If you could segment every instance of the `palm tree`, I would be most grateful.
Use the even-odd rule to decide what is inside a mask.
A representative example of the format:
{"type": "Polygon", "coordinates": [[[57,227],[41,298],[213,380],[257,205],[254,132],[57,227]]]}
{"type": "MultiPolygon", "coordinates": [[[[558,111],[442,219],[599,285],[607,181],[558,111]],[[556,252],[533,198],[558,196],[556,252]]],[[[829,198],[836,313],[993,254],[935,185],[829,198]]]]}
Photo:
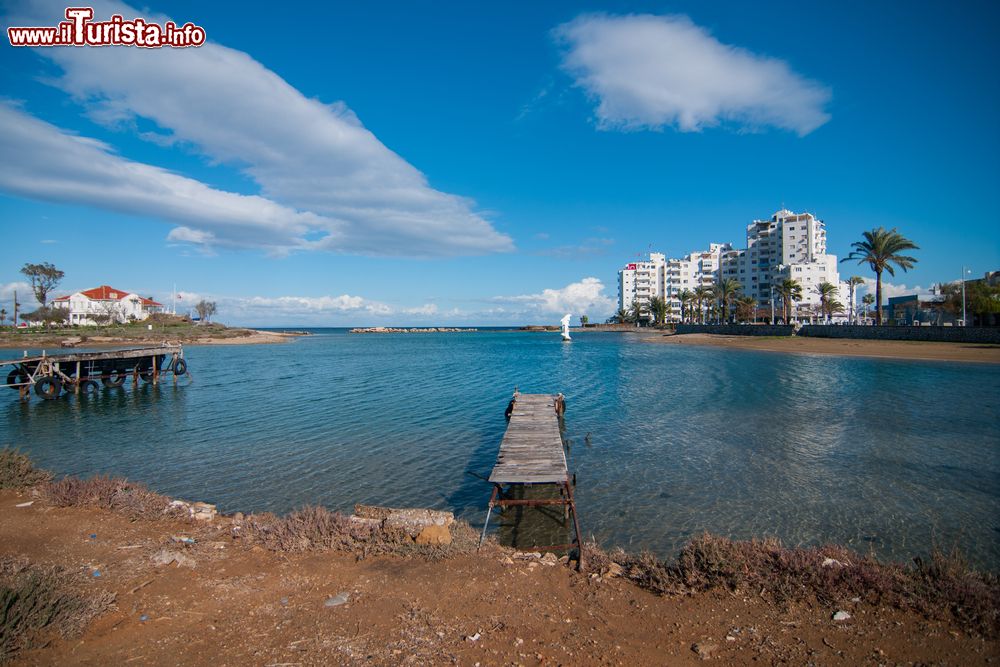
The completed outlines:
{"type": "Polygon", "coordinates": [[[658,296],[654,296],[650,298],[648,307],[653,319],[655,326],[661,326],[665,323],[668,311],[668,306],[666,300],[662,297],[658,296]]]}
{"type": "Polygon", "coordinates": [[[721,305],[721,318],[723,323],[726,323],[728,316],[728,306],[735,298],[742,288],[739,282],[733,278],[727,278],[715,284],[713,288],[713,296],[718,300],[721,305]]]}
{"type": "Polygon", "coordinates": [[[629,313],[630,321],[638,325],[640,325],[642,319],[644,319],[643,310],[643,305],[636,298],[633,302],[629,313]]]}
{"type": "Polygon", "coordinates": [[[800,299],[802,295],[802,286],[795,280],[790,278],[786,278],[775,288],[775,292],[782,298],[782,311],[785,324],[790,324],[792,309],[794,301],[800,299]]]}
{"type": "Polygon", "coordinates": [[[744,321],[754,319],[754,313],[757,303],[756,299],[753,296],[745,295],[738,298],[736,302],[738,317],[741,317],[744,321]]]}
{"type": "Polygon", "coordinates": [[[870,293],[866,293],[862,299],[862,303],[864,304],[865,308],[865,320],[868,321],[868,314],[870,305],[875,302],[875,296],[870,293]]]}
{"type": "Polygon", "coordinates": [[[678,293],[678,298],[681,303],[681,316],[682,322],[687,322],[690,314],[690,305],[694,299],[694,295],[689,289],[683,289],[678,293]]]}
{"type": "Polygon", "coordinates": [[[838,287],[830,282],[822,281],[813,289],[820,296],[820,315],[828,319],[832,314],[831,303],[837,303],[836,298],[838,291],[838,287]]]}
{"type": "Polygon", "coordinates": [[[849,304],[850,302],[849,323],[853,324],[855,317],[855,290],[857,286],[864,284],[864,278],[860,276],[851,276],[846,282],[849,287],[850,295],[849,304]]]}
{"type": "Polygon", "coordinates": [[[0,326],[1,328],[4,324],[7,317],[7,312],[5,308],[0,308],[0,326]]]}
{"type": "Polygon", "coordinates": [[[711,288],[703,285],[696,287],[693,293],[699,319],[701,324],[705,324],[705,312],[703,309],[703,304],[712,298],[713,292],[711,288]]]}
{"type": "Polygon", "coordinates": [[[852,243],[853,252],[841,261],[856,259],[859,264],[868,263],[876,276],[876,325],[882,325],[882,285],[881,281],[883,271],[887,271],[894,277],[893,263],[905,271],[913,267],[918,260],[910,256],[900,254],[903,250],[920,249],[917,245],[897,232],[895,228],[887,231],[883,226],[863,233],[863,240],[852,243]]]}

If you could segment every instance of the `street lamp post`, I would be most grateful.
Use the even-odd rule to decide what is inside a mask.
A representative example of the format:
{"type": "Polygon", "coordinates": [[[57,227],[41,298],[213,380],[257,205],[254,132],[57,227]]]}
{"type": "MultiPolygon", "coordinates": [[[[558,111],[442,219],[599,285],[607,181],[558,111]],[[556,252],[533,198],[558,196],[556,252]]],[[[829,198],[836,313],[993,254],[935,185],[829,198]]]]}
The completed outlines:
{"type": "Polygon", "coordinates": [[[967,326],[966,299],[966,284],[965,276],[972,271],[963,266],[962,269],[961,281],[962,295],[962,327],[967,326]]]}

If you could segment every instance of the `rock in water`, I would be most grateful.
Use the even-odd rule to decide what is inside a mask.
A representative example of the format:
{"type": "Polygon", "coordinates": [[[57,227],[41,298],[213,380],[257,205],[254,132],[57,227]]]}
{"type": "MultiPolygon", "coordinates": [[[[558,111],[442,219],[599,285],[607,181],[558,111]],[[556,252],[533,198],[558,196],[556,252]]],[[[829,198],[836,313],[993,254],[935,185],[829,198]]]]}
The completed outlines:
{"type": "Polygon", "coordinates": [[[430,525],[423,528],[415,539],[415,543],[423,545],[449,545],[453,541],[449,530],[446,526],[440,525],[430,525]]]}

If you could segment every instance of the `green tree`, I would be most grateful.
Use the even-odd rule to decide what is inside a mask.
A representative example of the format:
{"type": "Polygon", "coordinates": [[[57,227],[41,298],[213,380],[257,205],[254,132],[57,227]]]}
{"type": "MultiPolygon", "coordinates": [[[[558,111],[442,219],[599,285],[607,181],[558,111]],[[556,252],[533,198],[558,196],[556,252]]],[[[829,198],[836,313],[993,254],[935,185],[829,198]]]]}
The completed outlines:
{"type": "Polygon", "coordinates": [[[867,263],[876,276],[876,324],[882,325],[882,273],[886,270],[890,275],[895,276],[893,264],[906,271],[914,266],[918,260],[911,256],[899,254],[906,250],[919,249],[917,245],[897,232],[895,228],[887,231],[883,226],[863,233],[863,240],[852,243],[853,252],[840,261],[857,260],[858,264],[867,263]]]}
{"type": "Polygon", "coordinates": [[[713,296],[713,289],[703,285],[696,288],[693,293],[698,319],[702,325],[705,323],[705,311],[702,305],[711,300],[713,296]]]}
{"type": "Polygon", "coordinates": [[[64,276],[64,272],[58,269],[50,263],[45,262],[40,264],[36,264],[26,263],[20,271],[24,275],[30,279],[32,289],[36,299],[43,309],[46,305],[49,292],[57,286],[64,276]]]}
{"type": "Polygon", "coordinates": [[[668,304],[664,298],[659,296],[652,296],[649,301],[649,310],[653,318],[654,325],[658,326],[662,326],[665,324],[667,315],[669,310],[668,304]]]}
{"type": "Polygon", "coordinates": [[[801,299],[802,293],[802,286],[795,280],[790,278],[786,278],[775,288],[775,292],[781,297],[783,317],[785,323],[790,325],[794,301],[801,299]]]}
{"type": "Polygon", "coordinates": [[[629,321],[638,325],[641,325],[643,320],[646,319],[645,306],[637,299],[635,298],[629,311],[629,321]]]}
{"type": "Polygon", "coordinates": [[[586,315],[581,315],[580,318],[581,326],[586,327],[589,322],[589,317],[586,315]]]}
{"type": "Polygon", "coordinates": [[[828,319],[833,315],[832,304],[839,303],[836,299],[839,290],[837,286],[827,281],[822,281],[813,289],[820,297],[819,311],[821,316],[828,319]]]}
{"type": "Polygon", "coordinates": [[[870,307],[875,301],[875,296],[870,293],[866,293],[862,299],[862,303],[864,304],[865,308],[864,307],[865,318],[867,321],[870,307]]]}
{"type": "Polygon", "coordinates": [[[6,322],[7,314],[8,314],[5,308],[0,308],[0,327],[4,326],[5,320],[6,322]]]}
{"type": "Polygon", "coordinates": [[[682,322],[688,322],[690,318],[690,310],[694,297],[693,293],[688,289],[684,289],[679,292],[678,297],[681,304],[681,316],[682,322]]]}
{"type": "Polygon", "coordinates": [[[757,303],[756,299],[749,295],[743,295],[736,299],[737,317],[744,321],[748,321],[755,320],[754,313],[757,303]]]}
{"type": "MultiPolygon", "coordinates": [[[[981,280],[965,282],[965,305],[966,317],[973,322],[978,318],[983,321],[989,315],[1000,313],[1000,286],[992,286],[981,280]]],[[[942,286],[942,292],[945,297],[944,308],[957,316],[961,316],[963,309],[963,298],[962,281],[942,286]]]]}
{"type": "Polygon", "coordinates": [[[629,322],[629,311],[620,307],[613,316],[608,319],[608,323],[623,324],[629,322]]]}
{"type": "Polygon", "coordinates": [[[849,287],[850,294],[849,301],[850,305],[849,322],[853,324],[855,320],[855,288],[865,283],[864,277],[858,276],[852,276],[846,281],[849,287]]]}
{"type": "Polygon", "coordinates": [[[728,319],[728,312],[729,306],[740,292],[742,287],[736,279],[731,278],[727,278],[715,284],[713,288],[713,295],[720,305],[721,311],[721,319],[724,324],[728,319]]]}

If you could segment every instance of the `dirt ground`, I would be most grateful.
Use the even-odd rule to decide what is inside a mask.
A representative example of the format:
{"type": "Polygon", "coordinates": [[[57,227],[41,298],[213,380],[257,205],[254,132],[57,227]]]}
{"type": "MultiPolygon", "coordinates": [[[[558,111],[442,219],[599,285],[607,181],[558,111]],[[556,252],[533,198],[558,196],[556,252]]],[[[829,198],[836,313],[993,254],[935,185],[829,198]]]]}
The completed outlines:
{"type": "Polygon", "coordinates": [[[39,565],[58,564],[77,574],[85,588],[116,593],[116,607],[95,620],[80,637],[46,637],[48,644],[19,654],[15,665],[225,665],[438,664],[485,665],[683,665],[709,661],[722,664],[861,665],[977,665],[1000,661],[999,643],[967,635],[947,623],[927,620],[915,614],[844,601],[837,607],[852,615],[848,621],[833,621],[831,609],[814,604],[780,609],[756,596],[753,591],[659,598],[625,581],[522,558],[494,545],[480,553],[433,561],[419,558],[371,557],[362,561],[341,553],[276,553],[246,546],[231,537],[231,520],[222,517],[205,526],[183,521],[133,521],[108,511],[50,507],[37,498],[30,507],[15,507],[32,499],[27,493],[0,492],[0,554],[22,556],[39,565]],[[167,553],[176,563],[155,565],[154,557],[167,553]],[[172,539],[193,537],[193,546],[172,539]]]}
{"type": "Polygon", "coordinates": [[[1000,363],[1000,346],[980,344],[935,342],[794,337],[775,337],[733,336],[697,333],[680,335],[642,332],[642,336],[652,343],[724,347],[728,348],[791,353],[895,359],[1000,363]]]}

